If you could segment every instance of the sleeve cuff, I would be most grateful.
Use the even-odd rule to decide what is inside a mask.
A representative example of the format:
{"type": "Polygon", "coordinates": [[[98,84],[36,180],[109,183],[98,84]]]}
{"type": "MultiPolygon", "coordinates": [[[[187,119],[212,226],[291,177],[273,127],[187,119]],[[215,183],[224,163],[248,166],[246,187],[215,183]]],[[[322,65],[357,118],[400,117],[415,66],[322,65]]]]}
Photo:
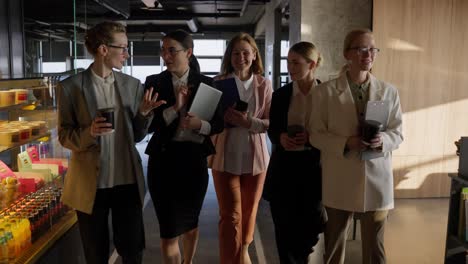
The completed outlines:
{"type": "Polygon", "coordinates": [[[251,122],[251,125],[249,129],[249,131],[256,133],[260,133],[264,131],[265,130],[262,121],[254,117],[252,117],[250,118],[251,122]]]}
{"type": "Polygon", "coordinates": [[[154,115],[153,111],[150,111],[147,115],[143,115],[142,113],[138,111],[138,115],[143,119],[148,119],[153,117],[154,115]]]}
{"type": "Polygon", "coordinates": [[[177,118],[178,114],[174,109],[173,107],[169,107],[163,111],[163,117],[167,126],[168,125],[171,123],[177,118]]]}
{"type": "Polygon", "coordinates": [[[211,131],[211,126],[209,122],[202,120],[201,121],[201,127],[199,131],[199,134],[205,135],[209,135],[211,131]]]}
{"type": "Polygon", "coordinates": [[[95,137],[92,136],[90,131],[91,127],[87,127],[81,131],[81,135],[82,141],[83,142],[82,147],[86,149],[87,148],[100,143],[100,138],[99,136],[95,137]]]}

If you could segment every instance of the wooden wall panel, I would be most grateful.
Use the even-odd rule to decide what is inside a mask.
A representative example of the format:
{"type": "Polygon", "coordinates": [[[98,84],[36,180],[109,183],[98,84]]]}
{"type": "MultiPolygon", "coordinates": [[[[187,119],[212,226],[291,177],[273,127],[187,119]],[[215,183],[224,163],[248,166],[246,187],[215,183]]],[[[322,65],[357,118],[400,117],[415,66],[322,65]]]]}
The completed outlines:
{"type": "Polygon", "coordinates": [[[398,151],[394,152],[395,190],[395,197],[440,197],[449,195],[449,180],[446,173],[456,172],[458,167],[458,158],[454,155],[455,149],[453,142],[461,137],[468,135],[468,42],[468,0],[374,0],[373,27],[377,45],[382,51],[376,60],[374,74],[379,78],[395,84],[399,91],[403,110],[404,134],[405,140],[398,151]]]}

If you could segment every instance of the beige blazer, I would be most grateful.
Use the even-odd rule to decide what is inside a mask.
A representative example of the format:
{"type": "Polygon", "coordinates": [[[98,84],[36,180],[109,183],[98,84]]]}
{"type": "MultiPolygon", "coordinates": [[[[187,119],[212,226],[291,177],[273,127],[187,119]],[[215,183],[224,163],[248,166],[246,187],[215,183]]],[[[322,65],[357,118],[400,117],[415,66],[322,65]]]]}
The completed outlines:
{"type": "Polygon", "coordinates": [[[312,145],[321,150],[321,159],[323,174],[323,202],[325,206],[343,210],[361,212],[390,209],[394,207],[393,190],[392,151],[396,149],[403,140],[402,131],[402,116],[400,102],[397,89],[390,84],[376,79],[373,75],[369,74],[370,81],[369,96],[369,101],[382,100],[390,100],[389,117],[386,131],[382,132],[384,157],[362,161],[358,152],[354,151],[344,153],[347,137],[359,135],[359,124],[353,97],[345,73],[338,78],[319,85],[315,90],[312,120],[310,126],[310,141],[312,145]]]}
{"type": "MultiPolygon", "coordinates": [[[[67,173],[65,177],[62,201],[77,210],[90,214],[93,208],[97,187],[97,179],[99,172],[100,151],[99,140],[91,137],[89,130],[97,109],[96,96],[91,81],[91,68],[70,77],[60,83],[58,87],[58,134],[60,143],[66,148],[70,149],[72,153],[67,173]]],[[[142,140],[146,134],[151,118],[145,118],[138,113],[138,109],[143,93],[140,81],[128,75],[118,72],[114,72],[116,89],[119,95],[122,104],[122,108],[126,110],[123,117],[126,123],[128,140],[121,143],[127,145],[128,150],[131,154],[133,167],[128,169],[128,173],[135,175],[139,190],[141,200],[143,204],[145,192],[145,187],[141,159],[135,147],[135,142],[142,140]]]]}
{"type": "MultiPolygon", "coordinates": [[[[253,176],[266,171],[267,169],[270,157],[269,154],[266,141],[266,132],[269,126],[269,117],[272,95],[272,89],[271,82],[267,79],[260,75],[255,74],[254,77],[253,84],[254,94],[256,102],[255,111],[250,115],[253,117],[252,122],[256,122],[251,126],[256,128],[256,131],[250,131],[249,138],[250,136],[251,147],[253,151],[253,176]]],[[[208,157],[209,165],[212,169],[223,172],[224,170],[224,163],[227,162],[224,157],[224,151],[226,139],[229,137],[229,129],[224,129],[222,133],[214,135],[211,138],[217,153],[208,157]]],[[[221,79],[224,77],[218,77],[215,79],[221,79]]]]}

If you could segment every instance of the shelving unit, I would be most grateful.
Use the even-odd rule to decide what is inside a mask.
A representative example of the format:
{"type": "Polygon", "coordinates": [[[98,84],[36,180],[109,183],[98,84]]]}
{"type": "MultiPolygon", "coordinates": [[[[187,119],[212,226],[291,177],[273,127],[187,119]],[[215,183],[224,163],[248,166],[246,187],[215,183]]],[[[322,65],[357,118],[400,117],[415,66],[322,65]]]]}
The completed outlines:
{"type": "Polygon", "coordinates": [[[445,264],[462,264],[466,263],[466,257],[468,250],[468,243],[462,239],[458,238],[458,231],[460,212],[460,208],[461,191],[464,187],[468,187],[468,179],[463,179],[457,174],[448,174],[451,179],[451,186],[449,208],[448,220],[447,229],[446,246],[445,253],[445,264]]]}
{"type": "Polygon", "coordinates": [[[34,263],[39,260],[42,255],[53,246],[55,242],[63,236],[67,231],[73,227],[77,221],[77,217],[75,211],[70,211],[58,221],[49,231],[42,236],[26,251],[22,253],[19,257],[15,259],[14,264],[23,264],[34,263]]]}
{"type": "Polygon", "coordinates": [[[19,109],[27,105],[27,103],[20,103],[22,104],[9,105],[11,106],[0,107],[0,111],[9,111],[19,109]]]}
{"type": "Polygon", "coordinates": [[[51,135],[51,133],[47,132],[49,133],[46,133],[31,137],[31,139],[26,142],[23,142],[17,143],[11,146],[0,146],[0,152],[2,152],[14,149],[26,144],[33,142],[45,137],[50,137],[51,135]]]}
{"type": "MultiPolygon", "coordinates": [[[[58,143],[56,128],[57,119],[55,99],[55,88],[47,78],[31,78],[29,79],[5,80],[0,80],[0,90],[16,89],[19,88],[29,90],[28,95],[33,95],[34,101],[30,100],[26,103],[24,103],[0,107],[0,113],[3,120],[8,119],[8,121],[25,120],[39,120],[46,121],[48,127],[48,131],[36,136],[32,136],[29,140],[17,143],[10,146],[0,146],[0,158],[8,157],[10,168],[16,168],[16,156],[23,147],[29,144],[40,143],[46,143],[47,157],[60,158],[67,157],[60,154],[67,153],[58,143]],[[30,109],[23,109],[23,107],[34,103],[38,106],[30,109]]],[[[62,237],[76,224],[77,220],[75,212],[72,209],[63,216],[34,242],[30,247],[9,263],[16,263],[20,264],[29,263],[34,263],[41,259],[57,242],[62,237]]]]}

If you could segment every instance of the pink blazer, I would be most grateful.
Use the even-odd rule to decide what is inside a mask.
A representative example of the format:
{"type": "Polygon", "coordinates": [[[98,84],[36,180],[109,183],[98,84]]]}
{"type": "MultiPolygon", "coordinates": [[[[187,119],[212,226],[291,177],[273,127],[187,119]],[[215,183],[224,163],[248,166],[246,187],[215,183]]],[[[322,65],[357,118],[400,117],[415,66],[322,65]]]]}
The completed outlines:
{"type": "MultiPolygon", "coordinates": [[[[257,74],[254,74],[253,86],[256,103],[255,110],[251,115],[252,119],[252,127],[254,130],[250,132],[249,136],[253,153],[253,175],[255,175],[266,172],[270,158],[266,141],[266,134],[269,124],[269,115],[272,96],[272,86],[270,81],[262,76],[257,74]]],[[[224,129],[222,133],[214,135],[211,138],[216,150],[215,154],[208,157],[209,166],[214,170],[222,172],[224,171],[224,163],[227,162],[224,157],[224,152],[225,142],[229,135],[229,129],[224,129]]],[[[224,79],[232,76],[228,75],[226,76],[218,76],[214,79],[224,79]]]]}

